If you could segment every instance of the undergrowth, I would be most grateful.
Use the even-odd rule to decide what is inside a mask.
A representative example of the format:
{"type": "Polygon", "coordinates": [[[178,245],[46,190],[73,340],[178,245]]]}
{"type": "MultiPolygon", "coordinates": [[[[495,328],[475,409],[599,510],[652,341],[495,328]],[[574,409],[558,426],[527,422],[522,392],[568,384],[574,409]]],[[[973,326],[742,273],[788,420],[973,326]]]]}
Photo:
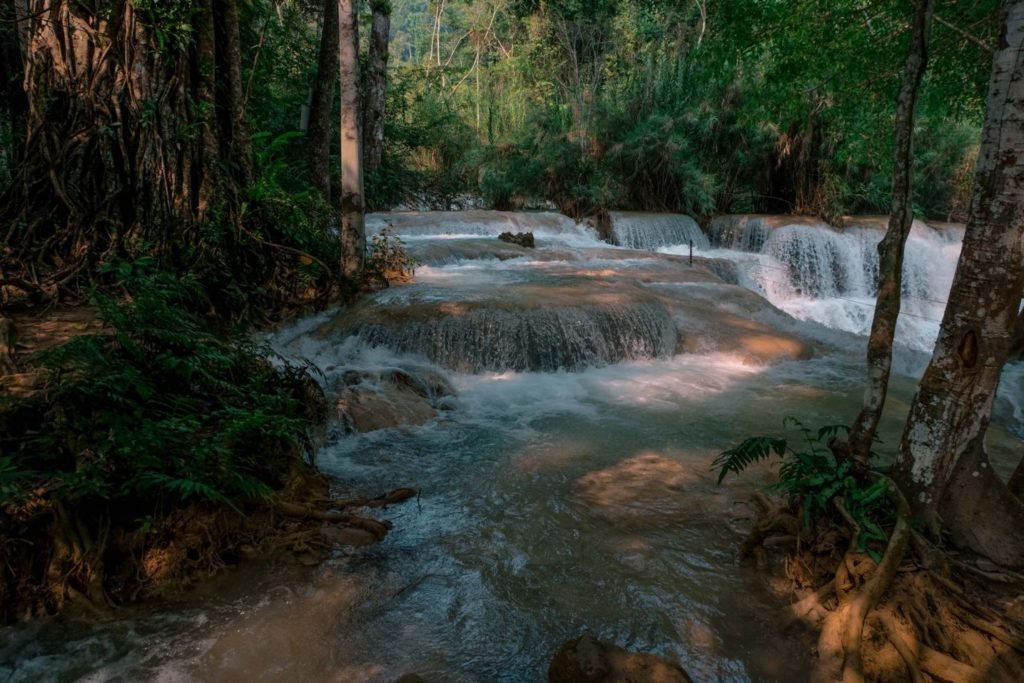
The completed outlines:
{"type": "Polygon", "coordinates": [[[31,556],[10,558],[6,569],[0,568],[1,599],[15,598],[9,591],[45,584],[50,608],[78,590],[96,603],[105,597],[105,556],[115,543],[134,548],[125,538],[141,538],[160,529],[162,521],[196,503],[212,511],[240,512],[247,503],[263,501],[283,485],[309,451],[308,425],[323,418],[322,396],[304,366],[291,364],[241,333],[215,334],[201,312],[209,306],[197,279],[156,270],[152,261],[141,260],[109,268],[124,295],[118,298],[94,291],[91,299],[105,328],[99,333],[78,337],[34,359],[46,378],[41,392],[0,403],[0,545],[31,556]]]}
{"type": "Polygon", "coordinates": [[[770,487],[787,495],[792,505],[801,512],[801,520],[804,528],[812,528],[815,521],[827,518],[832,510],[842,509],[859,527],[857,552],[867,552],[877,562],[880,558],[872,543],[885,544],[889,538],[881,526],[894,517],[888,495],[888,480],[875,474],[865,465],[835,452],[829,446],[830,440],[840,434],[849,434],[849,427],[842,425],[829,425],[814,431],[795,418],[786,417],[783,425],[793,429],[800,435],[795,445],[791,439],[768,436],[755,436],[746,439],[737,446],[721,453],[711,466],[719,471],[718,481],[719,485],[730,472],[738,474],[756,462],[779,458],[778,481],[770,487]]]}

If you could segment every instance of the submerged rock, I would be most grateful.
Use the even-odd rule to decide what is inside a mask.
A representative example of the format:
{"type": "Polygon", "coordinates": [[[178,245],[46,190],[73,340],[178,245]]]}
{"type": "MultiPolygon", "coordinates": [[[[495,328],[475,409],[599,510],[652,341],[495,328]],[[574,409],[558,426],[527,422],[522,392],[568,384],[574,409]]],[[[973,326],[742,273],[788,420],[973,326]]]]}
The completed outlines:
{"type": "Polygon", "coordinates": [[[514,234],[510,232],[503,232],[498,237],[499,240],[507,243],[515,244],[527,248],[535,248],[535,242],[533,232],[522,232],[514,234]]]}
{"type": "Polygon", "coordinates": [[[425,369],[415,373],[395,368],[389,370],[370,372],[348,371],[340,378],[335,404],[336,412],[346,431],[361,433],[396,427],[422,425],[438,416],[438,410],[445,407],[445,398],[455,395],[455,391],[445,377],[436,371],[425,369]]]}
{"type": "Polygon", "coordinates": [[[566,642],[555,655],[548,670],[548,683],[693,683],[691,679],[679,665],[653,654],[632,652],[611,644],[599,641],[588,633],[580,637],[566,642]]]}

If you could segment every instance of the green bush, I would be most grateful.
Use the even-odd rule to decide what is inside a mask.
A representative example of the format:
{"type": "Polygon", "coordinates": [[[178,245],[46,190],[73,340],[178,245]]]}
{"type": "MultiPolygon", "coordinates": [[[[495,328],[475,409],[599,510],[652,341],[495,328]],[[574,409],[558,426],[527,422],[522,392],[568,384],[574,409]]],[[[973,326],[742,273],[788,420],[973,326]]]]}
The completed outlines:
{"type": "Polygon", "coordinates": [[[873,542],[885,543],[888,538],[880,524],[883,518],[893,518],[888,495],[888,480],[874,474],[850,458],[838,458],[827,445],[829,439],[840,433],[848,434],[849,428],[842,425],[825,426],[814,432],[795,418],[787,417],[783,424],[795,428],[800,438],[800,446],[794,447],[788,439],[763,436],[749,437],[734,448],[722,452],[711,466],[719,471],[718,484],[731,472],[738,474],[755,462],[777,457],[782,459],[777,482],[772,487],[789,495],[792,503],[802,511],[803,523],[809,529],[815,519],[827,517],[831,505],[838,501],[859,527],[857,552],[869,552],[877,562],[879,555],[868,545],[873,542]]]}
{"type": "Polygon", "coordinates": [[[276,487],[307,443],[306,430],[309,413],[299,397],[308,380],[305,369],[276,358],[265,348],[240,335],[219,336],[212,333],[203,317],[195,312],[208,306],[195,278],[156,271],[150,261],[119,264],[112,269],[128,296],[121,300],[95,292],[92,299],[105,328],[101,333],[78,337],[47,353],[38,361],[51,375],[44,394],[7,405],[1,414],[7,441],[0,463],[0,504],[11,504],[41,497],[74,509],[85,506],[128,509],[147,514],[197,498],[232,507],[244,501],[265,497],[276,487]]]}

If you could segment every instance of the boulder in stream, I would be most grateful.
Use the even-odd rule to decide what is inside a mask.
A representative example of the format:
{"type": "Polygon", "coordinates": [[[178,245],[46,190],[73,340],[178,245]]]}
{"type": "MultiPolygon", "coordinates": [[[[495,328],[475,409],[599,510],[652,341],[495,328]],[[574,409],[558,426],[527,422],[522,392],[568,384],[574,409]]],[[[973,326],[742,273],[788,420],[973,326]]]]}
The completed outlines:
{"type": "Polygon", "coordinates": [[[518,233],[506,232],[502,232],[498,237],[499,240],[505,242],[518,245],[527,248],[535,248],[535,242],[533,232],[522,232],[518,233]]]}
{"type": "Polygon", "coordinates": [[[351,370],[343,374],[337,386],[336,411],[346,431],[361,433],[396,427],[421,425],[437,417],[439,409],[446,407],[445,399],[455,393],[447,379],[435,371],[425,370],[415,373],[395,368],[381,371],[359,371],[351,370]]]}
{"type": "Polygon", "coordinates": [[[679,665],[653,654],[632,652],[611,644],[600,641],[587,633],[580,637],[566,642],[555,655],[548,670],[548,683],[693,683],[691,679],[679,665]]]}

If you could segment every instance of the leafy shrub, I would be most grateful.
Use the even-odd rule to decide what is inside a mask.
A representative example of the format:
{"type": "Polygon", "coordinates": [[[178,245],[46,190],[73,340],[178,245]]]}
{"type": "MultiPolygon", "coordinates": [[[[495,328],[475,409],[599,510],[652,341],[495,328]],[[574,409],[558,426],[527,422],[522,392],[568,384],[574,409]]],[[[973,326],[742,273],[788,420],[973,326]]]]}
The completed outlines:
{"type": "Polygon", "coordinates": [[[872,542],[884,543],[888,539],[878,520],[892,515],[888,507],[887,480],[881,477],[874,477],[851,458],[838,458],[827,445],[827,440],[842,432],[848,434],[849,428],[842,425],[825,426],[815,432],[795,418],[786,417],[784,425],[795,429],[800,436],[800,445],[796,448],[785,438],[759,436],[747,438],[737,446],[721,453],[711,466],[719,471],[718,481],[719,485],[730,472],[739,473],[756,462],[777,457],[782,459],[777,482],[772,488],[786,493],[802,511],[804,525],[809,528],[815,519],[825,517],[833,501],[839,501],[860,528],[858,552],[867,552],[877,559],[877,554],[867,545],[872,542]]]}
{"type": "Polygon", "coordinates": [[[39,363],[52,375],[43,396],[18,401],[3,412],[11,445],[0,460],[0,505],[41,496],[73,508],[97,505],[149,511],[197,498],[232,507],[245,500],[267,496],[305,446],[308,412],[297,395],[308,380],[304,369],[272,357],[269,350],[241,336],[219,337],[210,332],[204,319],[195,312],[207,305],[196,280],[155,270],[151,261],[118,264],[113,270],[128,294],[123,302],[96,292],[92,299],[106,328],[103,333],[78,337],[44,354],[39,363]]]}

